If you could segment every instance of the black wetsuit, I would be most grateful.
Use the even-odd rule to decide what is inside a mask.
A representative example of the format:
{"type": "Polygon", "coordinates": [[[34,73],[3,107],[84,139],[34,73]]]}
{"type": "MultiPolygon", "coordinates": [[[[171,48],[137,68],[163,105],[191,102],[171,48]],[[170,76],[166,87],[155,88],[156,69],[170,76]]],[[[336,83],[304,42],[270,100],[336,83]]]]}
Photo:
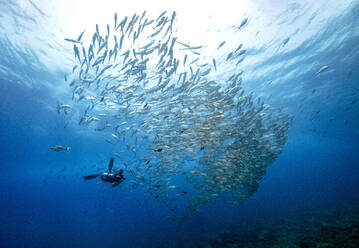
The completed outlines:
{"type": "Polygon", "coordinates": [[[121,183],[126,179],[123,174],[123,169],[121,169],[117,172],[113,174],[112,171],[113,164],[114,162],[114,158],[111,157],[110,160],[108,167],[108,172],[102,174],[93,174],[85,176],[84,177],[85,180],[88,180],[96,178],[100,176],[100,177],[102,181],[112,183],[113,186],[117,186],[121,183]]]}
{"type": "Polygon", "coordinates": [[[123,175],[123,171],[121,168],[118,173],[114,174],[104,173],[106,174],[101,175],[101,180],[105,181],[106,182],[112,183],[114,185],[118,185],[126,178],[123,175]]]}

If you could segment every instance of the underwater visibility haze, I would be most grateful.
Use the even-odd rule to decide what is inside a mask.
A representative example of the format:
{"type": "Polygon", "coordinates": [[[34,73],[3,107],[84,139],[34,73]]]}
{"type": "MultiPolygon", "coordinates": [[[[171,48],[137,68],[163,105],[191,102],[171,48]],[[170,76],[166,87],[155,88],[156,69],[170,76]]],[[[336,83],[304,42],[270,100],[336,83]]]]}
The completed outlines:
{"type": "Polygon", "coordinates": [[[0,0],[0,230],[0,247],[303,247],[359,247],[359,0],[282,1],[254,0],[218,2],[198,1],[84,1],[0,0]]]}

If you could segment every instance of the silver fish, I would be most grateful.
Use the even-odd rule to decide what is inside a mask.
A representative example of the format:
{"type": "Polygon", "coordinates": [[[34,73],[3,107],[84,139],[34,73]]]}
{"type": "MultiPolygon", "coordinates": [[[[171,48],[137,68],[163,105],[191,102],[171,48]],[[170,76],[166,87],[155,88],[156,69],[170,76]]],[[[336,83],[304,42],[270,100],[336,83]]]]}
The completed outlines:
{"type": "Polygon", "coordinates": [[[52,146],[49,148],[55,151],[69,151],[70,149],[70,147],[66,147],[59,145],[56,145],[52,146]]]}

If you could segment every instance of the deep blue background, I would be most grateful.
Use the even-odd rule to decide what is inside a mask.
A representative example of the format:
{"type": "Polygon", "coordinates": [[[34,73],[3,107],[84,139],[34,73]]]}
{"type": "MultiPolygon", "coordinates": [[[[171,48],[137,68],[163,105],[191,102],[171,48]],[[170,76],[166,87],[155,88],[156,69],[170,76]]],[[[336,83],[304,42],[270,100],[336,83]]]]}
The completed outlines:
{"type": "MultiPolygon", "coordinates": [[[[270,216],[284,216],[312,209],[325,209],[344,206],[359,206],[359,102],[359,84],[358,31],[354,28],[358,21],[358,5],[356,4],[320,36],[292,52],[279,54],[262,63],[283,62],[289,57],[308,55],[308,59],[293,66],[305,69],[315,61],[321,66],[329,63],[331,69],[314,78],[316,68],[299,77],[292,76],[284,86],[273,86],[271,97],[267,101],[277,106],[283,106],[294,118],[287,143],[281,155],[270,167],[258,191],[246,202],[238,207],[219,201],[203,208],[191,221],[179,224],[172,220],[177,214],[138,189],[131,189],[127,181],[119,188],[82,181],[82,175],[90,172],[94,165],[106,165],[108,158],[113,152],[101,137],[81,135],[70,127],[63,128],[64,123],[55,110],[56,101],[46,88],[38,87],[31,88],[0,78],[0,247],[111,247],[147,247],[209,238],[231,225],[249,219],[258,219],[270,216]],[[325,53],[313,57],[316,43],[324,42],[336,32],[345,32],[347,39],[331,46],[325,53]],[[287,93],[296,85],[303,85],[300,94],[288,99],[282,98],[280,87],[287,93]],[[55,144],[65,144],[71,147],[71,152],[55,153],[48,148],[55,144]],[[138,202],[147,202],[141,207],[138,202]]],[[[267,79],[284,75],[294,68],[290,67],[270,75],[267,79]]]]}

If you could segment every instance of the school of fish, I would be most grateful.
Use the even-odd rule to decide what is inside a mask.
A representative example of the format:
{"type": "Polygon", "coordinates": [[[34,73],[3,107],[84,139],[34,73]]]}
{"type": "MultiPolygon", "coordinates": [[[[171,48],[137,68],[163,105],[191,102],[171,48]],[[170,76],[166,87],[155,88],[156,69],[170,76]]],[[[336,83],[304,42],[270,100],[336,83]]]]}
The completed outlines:
{"type": "MultiPolygon", "coordinates": [[[[168,204],[175,204],[178,200],[186,204],[188,212],[196,212],[206,203],[219,199],[240,203],[246,200],[256,191],[268,165],[274,162],[282,150],[287,138],[292,118],[277,108],[271,107],[243,90],[240,66],[246,52],[241,44],[232,52],[226,56],[226,61],[236,66],[236,73],[223,71],[220,77],[214,77],[212,73],[220,70],[221,64],[214,58],[209,58],[201,55],[202,46],[193,46],[176,36],[176,12],[171,13],[163,12],[156,18],[148,18],[145,11],[139,15],[135,14],[120,19],[115,13],[113,25],[108,24],[102,29],[97,25],[94,33],[90,35],[84,31],[75,39],[64,39],[72,45],[76,63],[71,72],[64,77],[72,91],[73,105],[82,112],[78,119],[78,124],[104,136],[104,141],[117,148],[115,155],[119,157],[132,187],[141,186],[155,198],[168,204]]],[[[66,114],[74,108],[69,105],[58,103],[57,112],[66,114]]],[[[226,45],[224,40],[218,45],[217,50],[226,45]]],[[[249,20],[245,19],[240,27],[245,26],[249,20]]]]}

